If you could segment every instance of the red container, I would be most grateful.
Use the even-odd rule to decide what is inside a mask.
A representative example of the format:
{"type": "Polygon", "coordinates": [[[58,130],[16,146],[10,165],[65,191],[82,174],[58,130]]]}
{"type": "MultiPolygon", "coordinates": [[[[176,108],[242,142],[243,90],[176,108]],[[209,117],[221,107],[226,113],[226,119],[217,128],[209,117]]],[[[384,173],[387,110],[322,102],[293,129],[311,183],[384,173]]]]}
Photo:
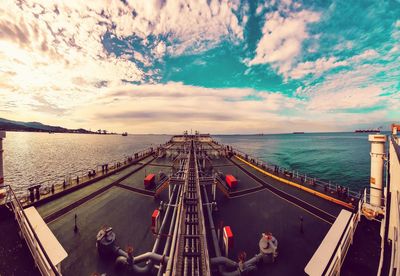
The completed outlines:
{"type": "Polygon", "coordinates": [[[226,179],[225,180],[227,184],[229,187],[230,188],[235,188],[237,186],[237,182],[236,178],[232,175],[226,175],[226,179]]]}
{"type": "Polygon", "coordinates": [[[151,187],[154,184],[155,180],[155,174],[150,174],[146,176],[144,180],[144,186],[146,189],[151,187]]]}
{"type": "Polygon", "coordinates": [[[158,215],[160,215],[160,211],[156,209],[156,211],[155,209],[152,215],[152,223],[151,228],[152,226],[153,233],[157,233],[159,228],[159,226],[160,222],[159,224],[160,219],[159,221],[160,216],[158,215]]]}

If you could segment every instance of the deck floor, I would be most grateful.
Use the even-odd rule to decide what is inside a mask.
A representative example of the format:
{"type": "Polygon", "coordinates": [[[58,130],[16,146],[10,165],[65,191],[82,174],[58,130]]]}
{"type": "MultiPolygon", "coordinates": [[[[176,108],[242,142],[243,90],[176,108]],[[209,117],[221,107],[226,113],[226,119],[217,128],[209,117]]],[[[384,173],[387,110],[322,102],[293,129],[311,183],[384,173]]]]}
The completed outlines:
{"type": "MultiPolygon", "coordinates": [[[[65,209],[72,204],[94,194],[94,196],[56,216],[48,224],[69,255],[62,263],[63,275],[91,275],[95,273],[110,275],[122,275],[115,270],[113,261],[105,261],[98,256],[95,244],[96,233],[104,226],[112,226],[117,236],[117,244],[124,250],[128,245],[134,247],[134,256],[151,250],[155,239],[150,229],[151,215],[154,209],[158,208],[160,200],[167,201],[167,190],[163,191],[159,199],[140,193],[145,175],[162,171],[168,175],[172,169],[172,158],[165,157],[154,160],[149,164],[138,170],[150,158],[94,183],[38,207],[39,214],[45,217],[65,209]],[[78,234],[73,231],[75,213],[78,219],[78,234]],[[120,186],[114,186],[115,182],[135,189],[130,190],[120,186]]],[[[211,160],[216,169],[226,174],[232,174],[239,180],[237,192],[253,188],[262,188],[255,192],[241,194],[229,199],[218,190],[217,195],[218,211],[213,213],[215,225],[222,223],[230,226],[234,234],[234,246],[229,255],[235,262],[240,251],[245,251],[249,259],[259,252],[258,243],[263,232],[272,232],[279,242],[278,250],[279,254],[275,263],[261,266],[254,275],[303,275],[305,267],[331,226],[330,222],[279,195],[267,187],[265,183],[336,217],[339,213],[342,207],[264,175],[238,160],[233,160],[261,179],[264,184],[243,171],[229,159],[220,157],[211,160]],[[303,234],[300,230],[300,217],[303,217],[303,234]]],[[[172,145],[170,150],[181,147],[181,145],[172,145]]]]}
{"type": "Polygon", "coordinates": [[[34,261],[27,245],[23,239],[21,239],[18,233],[18,224],[14,218],[14,214],[3,204],[0,208],[0,228],[2,239],[0,246],[0,274],[5,276],[12,275],[18,276],[21,275],[40,276],[39,271],[35,267],[34,261]]]}
{"type": "Polygon", "coordinates": [[[219,210],[214,216],[215,224],[218,226],[221,220],[224,224],[230,226],[234,236],[234,247],[229,256],[231,259],[236,260],[239,253],[245,251],[249,259],[259,252],[258,243],[262,233],[267,232],[271,232],[277,239],[279,244],[278,249],[279,254],[275,263],[271,264],[262,265],[255,275],[303,275],[305,267],[329,229],[331,225],[325,221],[296,206],[291,203],[280,198],[267,190],[259,191],[239,198],[222,200],[218,205],[219,210]],[[300,217],[303,217],[303,234],[300,230],[300,217]]]}
{"type": "Polygon", "coordinates": [[[62,267],[64,275],[91,275],[95,273],[110,275],[120,275],[115,271],[113,260],[105,261],[99,257],[95,246],[96,234],[103,226],[111,226],[116,234],[118,246],[124,249],[128,246],[133,246],[135,255],[151,251],[152,246],[155,239],[150,229],[151,221],[151,213],[159,205],[150,198],[134,192],[127,191],[118,187],[113,187],[104,193],[69,212],[49,224],[50,228],[69,254],[69,255],[63,262],[62,267]],[[74,233],[74,217],[76,213],[78,220],[78,233],[74,233]]]}

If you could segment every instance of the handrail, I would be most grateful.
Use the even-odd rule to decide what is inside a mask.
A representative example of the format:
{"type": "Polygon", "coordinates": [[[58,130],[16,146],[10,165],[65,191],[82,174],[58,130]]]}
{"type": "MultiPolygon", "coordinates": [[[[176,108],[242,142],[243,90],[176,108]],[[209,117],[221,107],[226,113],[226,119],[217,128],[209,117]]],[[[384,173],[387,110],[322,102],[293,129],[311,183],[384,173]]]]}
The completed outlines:
{"type": "MultiPolygon", "coordinates": [[[[315,185],[321,188],[325,189],[325,187],[331,190],[337,190],[341,185],[321,180],[306,174],[303,174],[295,170],[291,170],[281,166],[275,165],[265,161],[261,160],[257,157],[252,156],[236,148],[229,146],[231,148],[232,152],[242,156],[254,160],[256,164],[260,166],[264,166],[266,169],[273,170],[277,169],[281,173],[293,173],[293,177],[299,179],[305,179],[306,182],[311,181],[315,185]]],[[[354,191],[350,189],[346,186],[347,191],[347,195],[356,198],[360,197],[361,193],[354,191]]],[[[220,143],[219,145],[223,147],[222,149],[228,146],[220,143]]]]}
{"type": "Polygon", "coordinates": [[[334,253],[331,258],[325,269],[324,273],[324,275],[335,275],[335,265],[337,260],[341,261],[340,262],[339,269],[340,269],[345,259],[345,257],[351,244],[352,239],[355,232],[357,228],[360,217],[360,213],[356,213],[352,213],[352,214],[340,238],[339,242],[336,247],[334,253]],[[347,249],[346,247],[343,253],[342,251],[343,247],[344,246],[347,245],[347,249]],[[326,274],[325,273],[326,271],[328,273],[326,274]]]}
{"type": "Polygon", "coordinates": [[[400,145],[398,145],[396,140],[395,139],[393,134],[391,137],[391,141],[395,152],[398,160],[400,163],[400,145]]]}
{"type": "MultiPolygon", "coordinates": [[[[141,150],[132,154],[132,156],[126,155],[122,160],[114,159],[107,163],[111,165],[109,169],[111,171],[118,169],[119,167],[116,166],[117,163],[121,163],[123,165],[135,161],[134,155],[139,155],[139,159],[146,155],[150,155],[155,151],[154,147],[149,147],[141,150]],[[131,161],[129,160],[131,157],[131,161]]],[[[87,169],[81,169],[68,173],[64,176],[65,184],[69,186],[75,183],[76,176],[78,176],[81,182],[75,184],[78,185],[87,181],[91,179],[88,175],[88,171],[92,169],[85,168],[87,169]]],[[[33,187],[38,185],[42,185],[41,190],[41,194],[45,195],[49,193],[53,187],[58,190],[63,184],[58,181],[62,181],[62,177],[52,177],[54,178],[44,180],[40,182],[37,182],[28,186],[28,187],[33,187]]],[[[23,199],[28,202],[29,200],[29,195],[22,194],[17,192],[18,194],[18,198],[23,199]]],[[[95,168],[96,173],[101,173],[101,170],[96,169],[102,165],[98,163],[94,168],[95,168]]],[[[162,143],[161,147],[165,147],[167,145],[162,143]]]]}
{"type": "MultiPolygon", "coordinates": [[[[6,199],[8,199],[8,194],[9,196],[15,199],[10,199],[11,204],[14,212],[18,217],[21,213],[23,217],[25,221],[26,221],[30,231],[32,233],[36,243],[39,245],[40,249],[45,257],[45,261],[49,264],[50,267],[52,272],[57,276],[61,276],[61,274],[52,262],[49,257],[41,242],[36,233],[30,222],[26,216],[25,212],[22,206],[12,188],[10,185],[1,185],[0,188],[7,188],[7,195],[6,199]],[[16,204],[13,202],[17,202],[17,206],[13,205],[16,204]]],[[[41,270],[42,275],[50,275],[52,274],[46,274],[42,271],[41,270]]],[[[18,224],[21,229],[22,230],[22,228],[19,221],[18,220],[18,224]]],[[[37,262],[34,256],[33,257],[36,264],[37,262]]],[[[25,232],[21,231],[21,234],[25,232]]],[[[40,265],[39,267],[38,265],[39,269],[40,271],[40,265]]]]}
{"type": "MultiPolygon", "coordinates": [[[[309,262],[305,268],[305,272],[310,275],[317,274],[322,273],[319,275],[325,275],[329,276],[334,275],[339,275],[346,256],[351,244],[361,216],[360,210],[361,208],[357,212],[353,213],[349,213],[350,215],[343,230],[340,234],[340,236],[336,243],[335,247],[331,255],[324,256],[324,260],[329,259],[326,264],[323,261],[321,264],[320,254],[319,250],[323,244],[329,247],[331,246],[325,241],[329,234],[334,233],[331,228],[309,262]],[[315,258],[316,255],[319,258],[315,258]]],[[[335,226],[338,222],[339,217],[346,216],[346,214],[341,212],[347,212],[342,210],[332,227],[336,227],[335,226]]],[[[329,241],[330,244],[333,241],[329,241]]],[[[358,204],[361,206],[361,203],[358,204]]]]}

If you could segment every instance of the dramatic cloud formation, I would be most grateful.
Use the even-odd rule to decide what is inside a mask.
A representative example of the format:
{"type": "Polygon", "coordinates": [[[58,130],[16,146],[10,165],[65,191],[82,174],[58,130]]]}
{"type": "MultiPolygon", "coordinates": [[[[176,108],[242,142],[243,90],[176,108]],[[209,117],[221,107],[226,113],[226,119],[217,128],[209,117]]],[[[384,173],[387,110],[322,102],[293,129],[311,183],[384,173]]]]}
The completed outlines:
{"type": "Polygon", "coordinates": [[[369,124],[372,128],[400,116],[394,107],[399,105],[400,51],[400,3],[385,2],[378,7],[371,1],[354,0],[351,4],[341,0],[318,4],[295,1],[258,1],[251,5],[246,1],[211,1],[169,0],[131,1],[85,1],[3,0],[0,10],[0,117],[18,120],[37,121],[69,127],[100,128],[118,131],[165,133],[179,132],[189,128],[218,133],[263,132],[350,130],[359,125],[369,124]]]}
{"type": "Polygon", "coordinates": [[[277,68],[279,73],[286,75],[292,66],[294,58],[295,58],[301,53],[302,43],[309,35],[306,27],[308,23],[317,22],[321,18],[319,14],[308,10],[304,10],[297,12],[290,12],[286,14],[278,10],[271,13],[267,14],[265,24],[262,31],[263,35],[257,46],[256,52],[256,56],[250,61],[250,65],[265,63],[271,63],[273,67],[277,68]]]}

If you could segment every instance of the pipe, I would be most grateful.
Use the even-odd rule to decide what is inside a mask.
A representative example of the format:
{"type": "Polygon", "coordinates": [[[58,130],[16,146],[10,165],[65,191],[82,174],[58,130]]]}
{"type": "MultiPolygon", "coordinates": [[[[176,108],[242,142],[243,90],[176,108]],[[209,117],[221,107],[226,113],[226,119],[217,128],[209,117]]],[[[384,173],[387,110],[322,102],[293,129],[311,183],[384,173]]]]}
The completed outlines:
{"type": "Polygon", "coordinates": [[[255,267],[257,264],[258,263],[262,260],[263,256],[263,255],[264,254],[260,253],[254,256],[254,257],[250,259],[245,262],[244,263],[243,269],[244,271],[248,268],[255,267]]]}
{"type": "Polygon", "coordinates": [[[204,199],[208,215],[209,224],[210,224],[212,238],[215,251],[217,257],[211,259],[211,265],[218,265],[219,273],[224,276],[237,276],[241,275],[241,272],[248,272],[253,270],[257,267],[255,266],[262,258],[262,254],[260,253],[256,255],[252,258],[245,262],[244,261],[243,267],[239,270],[239,264],[236,262],[225,257],[221,256],[221,253],[215,229],[214,223],[212,217],[211,205],[209,203],[207,192],[203,185],[203,188],[204,199]],[[236,270],[229,272],[224,269],[226,268],[232,268],[236,270]]]}
{"type": "MultiPolygon", "coordinates": [[[[166,224],[167,218],[169,215],[170,210],[171,206],[171,204],[168,204],[166,212],[162,222],[161,226],[159,230],[159,233],[162,233],[164,229],[166,224]]],[[[156,252],[156,249],[157,251],[161,239],[161,235],[158,235],[155,242],[153,247],[152,252],[156,252]]],[[[175,194],[176,186],[174,186],[173,191],[173,196],[175,199],[176,192],[175,194]]]]}
{"type": "MultiPolygon", "coordinates": [[[[165,256],[169,248],[171,241],[171,236],[174,229],[175,229],[176,223],[171,223],[169,230],[167,239],[164,247],[163,254],[165,256]]],[[[175,207],[174,210],[172,217],[171,222],[175,222],[176,215],[177,211],[178,208],[175,207]]],[[[160,267],[158,272],[158,276],[161,276],[163,267],[163,264],[160,264],[160,267]]],[[[177,194],[179,195],[181,191],[181,186],[180,184],[178,190],[177,194]]],[[[177,204],[178,198],[177,197],[175,204],[176,207],[177,204]]]]}
{"type": "MultiPolygon", "coordinates": [[[[172,243],[172,245],[168,255],[171,257],[168,262],[166,268],[166,273],[168,276],[168,272],[171,272],[173,264],[172,264],[175,252],[175,245],[177,241],[178,237],[178,233],[181,226],[181,212],[182,204],[181,204],[183,196],[184,191],[184,187],[178,195],[179,197],[179,203],[177,204],[178,208],[177,212],[178,218],[176,219],[177,223],[177,224],[173,232],[172,243]]],[[[189,168],[189,163],[185,161],[187,160],[182,160],[182,168],[185,167],[189,168]]],[[[184,175],[183,177],[185,178],[188,176],[184,175]]]]}
{"type": "Polygon", "coordinates": [[[131,261],[129,256],[130,255],[121,249],[119,249],[118,252],[120,254],[116,261],[117,265],[123,265],[128,266],[133,269],[134,272],[137,273],[144,274],[148,273],[151,266],[149,264],[153,261],[159,263],[164,263],[168,262],[168,256],[163,256],[152,252],[148,252],[143,254],[136,257],[132,257],[131,261]],[[150,261],[144,266],[139,266],[138,263],[144,262],[146,261],[150,261]]]}
{"type": "MultiPolygon", "coordinates": [[[[127,265],[133,269],[137,273],[145,274],[149,272],[153,265],[153,262],[163,263],[167,263],[169,258],[164,255],[160,255],[156,253],[161,239],[161,235],[158,235],[154,244],[152,251],[132,258],[134,263],[129,262],[130,258],[129,254],[120,248],[115,246],[115,251],[118,257],[116,261],[117,265],[120,264],[127,265]],[[142,267],[135,264],[139,263],[147,261],[146,265],[142,267]]],[[[172,204],[168,204],[168,206],[160,228],[158,233],[162,233],[166,224],[167,218],[169,215],[172,204]]],[[[173,191],[173,197],[176,198],[177,193],[175,193],[176,189],[176,186],[174,186],[173,191]]],[[[176,209],[174,205],[174,210],[176,209]]]]}
{"type": "Polygon", "coordinates": [[[238,267],[238,263],[228,258],[223,256],[218,256],[220,257],[215,257],[210,260],[211,265],[215,265],[220,266],[218,265],[223,265],[225,266],[233,269],[237,269],[238,267]]]}
{"type": "Polygon", "coordinates": [[[207,192],[204,186],[203,187],[203,192],[207,211],[208,215],[209,224],[210,224],[212,238],[215,251],[217,257],[213,258],[217,262],[224,260],[224,262],[218,265],[218,269],[220,274],[224,276],[239,276],[241,273],[239,269],[238,270],[239,265],[237,263],[224,257],[221,257],[221,253],[220,248],[218,243],[218,239],[216,234],[214,222],[213,222],[211,209],[208,198],[207,192]],[[231,272],[227,272],[225,269],[225,264],[229,264],[229,266],[234,266],[236,270],[235,270],[231,272]],[[228,262],[224,259],[226,259],[230,260],[228,262]]]}

